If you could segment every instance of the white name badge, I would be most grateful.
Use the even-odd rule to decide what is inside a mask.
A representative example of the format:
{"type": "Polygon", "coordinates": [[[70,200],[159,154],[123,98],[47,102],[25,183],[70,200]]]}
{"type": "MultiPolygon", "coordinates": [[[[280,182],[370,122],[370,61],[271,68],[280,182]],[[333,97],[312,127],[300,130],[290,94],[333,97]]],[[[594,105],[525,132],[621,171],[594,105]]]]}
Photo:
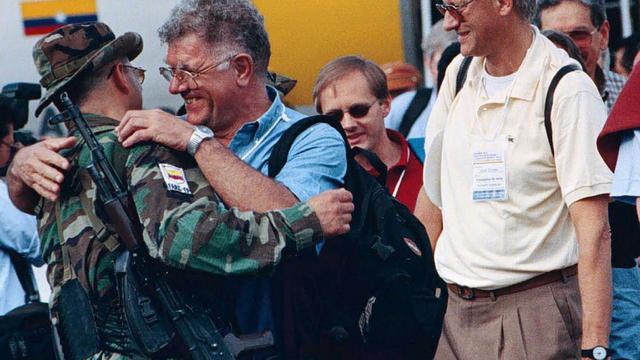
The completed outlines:
{"type": "Polygon", "coordinates": [[[160,163],[159,166],[164,181],[167,187],[167,190],[181,193],[185,194],[190,195],[192,194],[189,188],[185,174],[183,169],[169,164],[164,163],[160,163]]]}
{"type": "Polygon", "coordinates": [[[486,201],[504,201],[508,199],[507,186],[507,177],[505,156],[507,145],[507,140],[497,140],[495,141],[478,141],[473,143],[472,148],[473,159],[472,163],[473,167],[473,178],[472,193],[473,201],[479,202],[486,201]]]}

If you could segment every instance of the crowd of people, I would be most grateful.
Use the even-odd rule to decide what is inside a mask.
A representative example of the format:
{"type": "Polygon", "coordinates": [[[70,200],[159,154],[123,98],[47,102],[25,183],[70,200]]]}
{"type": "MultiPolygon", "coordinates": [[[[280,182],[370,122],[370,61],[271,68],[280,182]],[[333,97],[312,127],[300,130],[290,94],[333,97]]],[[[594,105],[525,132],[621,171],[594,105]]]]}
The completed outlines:
{"type": "MultiPolygon", "coordinates": [[[[640,359],[640,223],[640,101],[638,38],[632,35],[616,48],[612,70],[608,67],[609,25],[603,0],[448,0],[435,5],[445,18],[436,24],[422,45],[430,86],[416,66],[399,62],[380,65],[355,54],[334,59],[319,70],[312,94],[316,112],[340,124],[340,130],[322,121],[304,130],[293,140],[284,165],[277,174],[270,173],[270,157],[284,133],[307,116],[286,105],[282,99],[296,82],[269,73],[270,45],[262,16],[249,0],[181,0],[157,33],[168,50],[159,74],[167,80],[169,92],[185,100],[185,116],[142,107],[144,70],[135,66],[135,59],[143,50],[143,37],[131,31],[116,37],[107,24],[97,22],[66,25],[46,35],[35,44],[32,57],[46,92],[36,108],[36,116],[51,104],[63,111],[63,92],[78,106],[130,197],[145,248],[188,297],[193,293],[213,293],[209,307],[221,334],[265,340],[271,346],[258,346],[238,356],[245,359],[336,358],[321,350],[324,340],[295,327],[316,321],[311,307],[287,308],[292,301],[317,304],[334,294],[305,292],[305,299],[282,287],[291,272],[308,272],[310,278],[328,243],[346,241],[359,203],[348,190],[352,148],[374,156],[354,158],[423,224],[431,246],[424,249],[405,237],[406,246],[419,257],[431,254],[439,277],[446,283],[447,304],[435,359],[640,359]]],[[[15,250],[36,265],[45,262],[51,291],[50,316],[69,358],[114,359],[149,357],[122,297],[120,262],[123,246],[103,206],[104,193],[90,167],[95,158],[73,122],[66,120],[69,137],[46,139],[19,149],[13,142],[13,123],[3,109],[0,130],[0,167],[15,151],[5,182],[0,182],[4,218],[0,223],[0,315],[19,305],[24,297],[4,248],[15,250]],[[69,338],[86,336],[64,330],[72,313],[89,308],[86,334],[95,326],[95,345],[70,346],[69,338]],[[87,293],[88,307],[67,296],[76,282],[87,293]],[[39,238],[34,235],[34,219],[23,213],[36,215],[39,238]]],[[[374,346],[347,350],[340,358],[384,359],[412,357],[401,347],[374,346]]],[[[184,358],[190,352],[179,345],[161,356],[184,358]]],[[[376,296],[363,306],[367,323],[376,296]]]]}

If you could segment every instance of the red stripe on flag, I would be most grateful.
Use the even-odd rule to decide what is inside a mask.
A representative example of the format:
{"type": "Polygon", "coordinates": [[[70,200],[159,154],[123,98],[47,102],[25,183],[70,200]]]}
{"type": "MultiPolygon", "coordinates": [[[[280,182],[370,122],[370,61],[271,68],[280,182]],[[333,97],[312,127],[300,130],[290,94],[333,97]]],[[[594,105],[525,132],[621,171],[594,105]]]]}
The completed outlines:
{"type": "Polygon", "coordinates": [[[35,27],[27,27],[23,30],[25,30],[25,35],[42,35],[47,34],[56,29],[66,24],[60,24],[58,25],[41,26],[35,27]]]}

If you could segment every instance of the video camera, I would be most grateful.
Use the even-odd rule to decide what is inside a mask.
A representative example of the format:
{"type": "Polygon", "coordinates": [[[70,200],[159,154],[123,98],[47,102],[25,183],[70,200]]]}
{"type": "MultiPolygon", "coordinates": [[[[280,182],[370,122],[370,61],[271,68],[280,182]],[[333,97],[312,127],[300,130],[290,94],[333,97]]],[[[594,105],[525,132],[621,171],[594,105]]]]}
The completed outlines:
{"type": "Polygon", "coordinates": [[[28,102],[31,100],[35,100],[41,98],[41,89],[39,84],[29,83],[12,83],[4,86],[0,94],[0,108],[2,112],[0,116],[10,116],[13,120],[15,130],[19,129],[25,126],[29,117],[29,109],[28,102]]]}

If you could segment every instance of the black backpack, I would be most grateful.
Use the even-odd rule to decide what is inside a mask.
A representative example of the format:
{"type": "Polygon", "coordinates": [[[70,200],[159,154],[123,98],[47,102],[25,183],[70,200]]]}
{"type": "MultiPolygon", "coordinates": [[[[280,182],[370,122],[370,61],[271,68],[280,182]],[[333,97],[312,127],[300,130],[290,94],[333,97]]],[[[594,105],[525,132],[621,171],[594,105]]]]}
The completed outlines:
{"type": "Polygon", "coordinates": [[[52,330],[49,314],[48,304],[40,302],[39,294],[31,276],[30,265],[20,254],[11,249],[1,248],[1,250],[8,253],[25,293],[26,304],[18,307],[0,317],[0,358],[4,360],[20,359],[41,360],[55,359],[52,330]]]}
{"type": "MultiPolygon", "coordinates": [[[[283,262],[282,269],[283,284],[280,289],[283,295],[278,307],[284,320],[283,326],[285,358],[354,359],[397,358],[410,359],[414,358],[427,359],[433,357],[440,336],[447,299],[446,285],[437,275],[430,245],[425,229],[406,207],[397,201],[377,179],[367,173],[355,160],[356,151],[350,149],[340,124],[332,118],[320,115],[300,120],[289,128],[274,147],[269,162],[269,176],[274,177],[285,165],[291,144],[301,132],[318,123],[329,124],[343,135],[347,152],[347,172],[345,178],[345,188],[353,193],[355,208],[350,232],[340,238],[327,240],[319,256],[314,253],[283,262]]],[[[370,153],[363,153],[374,167],[383,163],[370,153]]],[[[379,172],[386,173],[384,166],[379,172]]]]}

